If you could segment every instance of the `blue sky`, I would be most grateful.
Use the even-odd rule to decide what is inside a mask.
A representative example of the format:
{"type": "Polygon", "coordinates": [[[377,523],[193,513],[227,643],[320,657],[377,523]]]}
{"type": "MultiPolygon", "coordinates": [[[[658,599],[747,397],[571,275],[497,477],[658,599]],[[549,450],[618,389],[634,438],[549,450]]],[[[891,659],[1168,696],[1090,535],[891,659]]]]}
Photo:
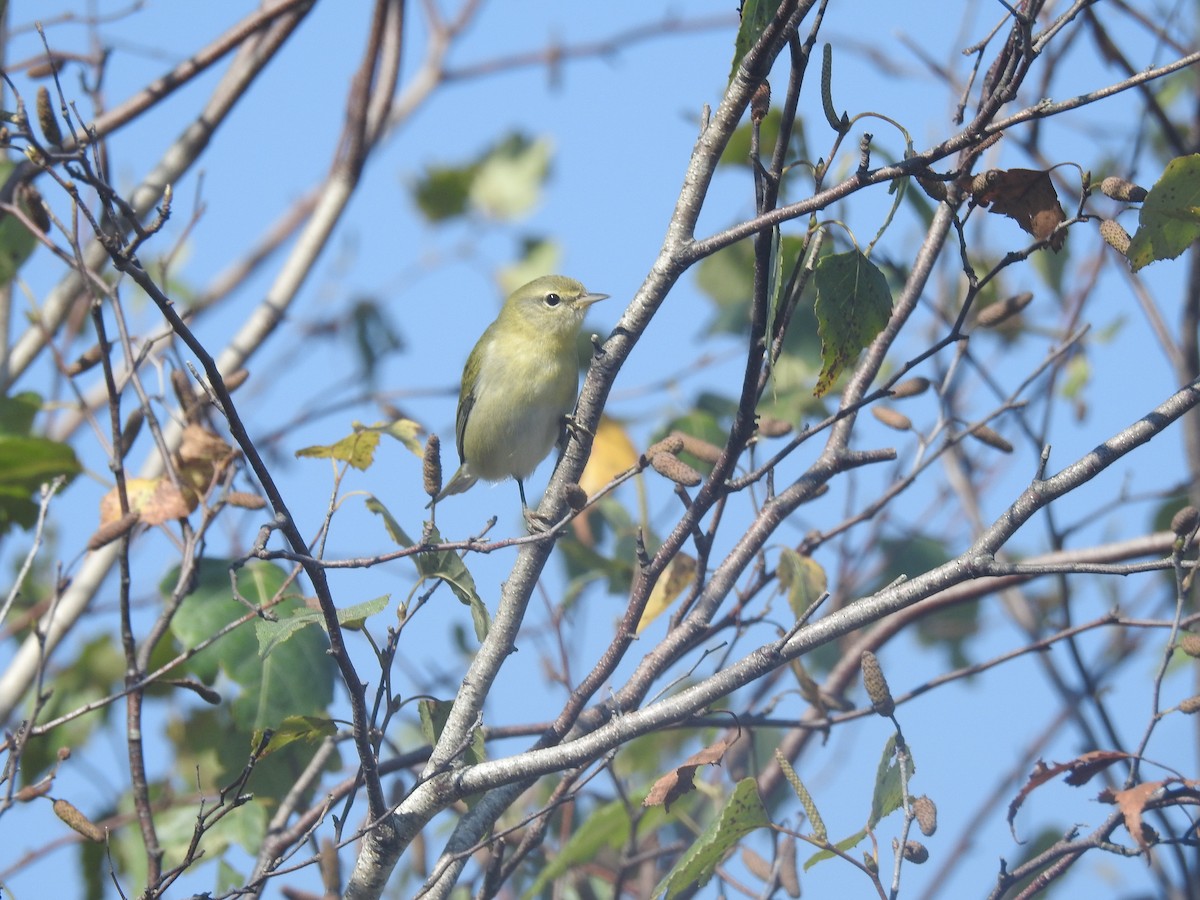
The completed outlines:
{"type": "MultiPolygon", "coordinates": [[[[305,323],[340,314],[349,296],[374,296],[390,311],[408,346],[378,376],[395,403],[449,444],[461,362],[500,303],[494,273],[511,262],[523,235],[553,236],[561,251],[560,270],[613,297],[595,308],[589,326],[604,336],[647,272],[662,239],[704,104],[717,104],[730,69],[734,15],[732,2],[569,4],[506,1],[489,4],[449,58],[451,69],[557,42],[572,47],[675,15],[728,18],[728,27],[648,39],[608,55],[564,62],[556,85],[540,67],[447,84],[403,126],[367,169],[364,185],[281,330],[254,357],[245,397],[253,435],[270,434],[323,395],[347,396],[356,371],[351,354],[305,334],[305,323]],[[551,178],[537,207],[521,222],[430,226],[416,213],[408,188],[428,164],[466,162],[510,129],[549,138],[554,148],[551,178]]],[[[199,166],[176,186],[172,221],[153,247],[164,251],[186,236],[176,278],[201,289],[326,172],[337,140],[346,86],[362,48],[366,2],[321,3],[223,127],[199,166]]],[[[953,99],[900,38],[906,36],[937,62],[967,71],[958,49],[979,40],[1003,14],[999,4],[981,4],[968,26],[929,2],[871,5],[869,22],[855,4],[833,4],[822,35],[836,45],[833,96],[838,108],[879,111],[905,122],[919,148],[946,136],[953,99]],[[866,55],[875,50],[898,65],[882,76],[866,55]]],[[[1027,715],[1031,697],[1044,690],[1035,660],[1001,668],[1002,675],[940,689],[904,708],[902,720],[918,761],[917,789],[948,800],[963,790],[982,795],[1006,774],[1044,716],[1027,715]],[[971,716],[971,728],[946,727],[947,714],[971,716]]],[[[703,387],[731,393],[739,378],[736,359],[687,371],[700,352],[736,351],[734,339],[703,337],[714,309],[688,276],[675,289],[617,382],[609,412],[631,419],[639,437],[661,424],[664,408],[684,411],[703,387]]],[[[1057,430],[1052,460],[1061,466],[1139,416],[1171,391],[1173,379],[1121,278],[1104,276],[1105,308],[1092,323],[1097,335],[1119,321],[1124,327],[1094,344],[1097,358],[1136,360],[1135,378],[1124,365],[1094,368],[1088,418],[1057,430]]],[[[161,1],[99,32],[115,49],[105,82],[111,106],[248,14],[253,3],[173,3],[161,1]]],[[[831,833],[856,829],[869,797],[868,780],[888,731],[882,721],[842,731],[805,760],[810,791],[839,791],[827,812],[831,833]]],[[[331,478],[322,463],[292,460],[294,449],[339,438],[354,419],[375,420],[379,412],[360,407],[321,417],[288,434],[276,463],[302,531],[314,532],[328,502],[331,478]]],[[[141,179],[216,83],[219,66],[111,140],[114,182],[125,189],[141,179]]],[[[1043,145],[1063,160],[1129,159],[1136,98],[1125,94],[1088,116],[1044,124],[1043,145]]],[[[344,490],[372,492],[419,531],[420,462],[397,445],[385,445],[375,468],[348,476],[344,490]]],[[[1171,437],[1102,478],[1063,512],[1066,520],[1088,518],[1118,491],[1162,486],[1158,474],[1176,465],[1180,439],[1171,437]]],[[[489,514],[500,513],[499,534],[516,533],[516,489],[480,486],[438,510],[446,535],[471,534],[489,514]]],[[[973,855],[941,896],[977,896],[994,877],[997,855],[1021,854],[996,816],[973,834],[973,855]]],[[[701,221],[701,234],[719,230],[752,213],[754,195],[745,169],[719,173],[701,221]]],[[[335,521],[330,556],[357,556],[389,549],[375,517],[348,501],[335,521]]],[[[1117,81],[1086,44],[1059,61],[1054,80],[1055,99],[1117,81]]],[[[945,669],[945,659],[905,641],[880,654],[895,690],[919,683],[945,669]]],[[[198,324],[199,335],[217,349],[271,283],[278,257],[223,310],[198,324]]],[[[88,34],[77,24],[54,24],[63,0],[15,0],[8,13],[12,24],[43,18],[53,47],[85,49],[88,34]]],[[[1057,786],[1028,802],[1026,812],[1063,824],[1100,818],[1086,794],[1057,786]]],[[[350,602],[407,591],[409,571],[383,570],[335,575],[334,588],[350,602]]],[[[973,347],[1011,387],[1049,345],[1049,339],[1016,353],[985,335],[973,347]]],[[[1037,320],[1048,328],[1061,324],[1073,284],[1057,298],[1029,265],[1006,276],[1007,288],[1037,292],[1037,320]]],[[[44,834],[15,811],[0,819],[0,842],[19,851],[59,835],[62,827],[47,813],[44,834]]],[[[881,189],[838,210],[862,242],[872,237],[890,203],[881,189]]],[[[432,667],[445,658],[440,634],[464,612],[450,601],[421,625],[429,644],[405,664],[432,667]]],[[[1026,447],[996,469],[995,516],[1031,475],[1035,453],[1026,447]]],[[[1139,876],[1139,862],[1073,875],[1072,890],[1128,888],[1139,876]]],[[[920,224],[906,207],[880,246],[882,252],[907,261],[920,238],[920,224]]],[[[603,635],[623,607],[623,598],[593,593],[582,611],[589,632],[603,635]]],[[[1005,249],[1025,246],[1026,238],[1011,221],[977,213],[971,227],[1005,249]]],[[[471,561],[482,594],[492,602],[513,557],[500,554],[471,561]]],[[[778,536],[791,541],[853,501],[844,488],[778,536]]],[[[1020,644],[1022,638],[991,612],[977,658],[1020,644]]],[[[808,875],[812,897],[857,883],[847,871],[827,862],[808,875]]],[[[930,845],[946,852],[973,810],[943,801],[942,830],[930,845]]],[[[1183,264],[1167,262],[1145,276],[1167,306],[1177,297],[1183,264]]],[[[1117,705],[1141,723],[1149,670],[1136,668],[1117,705]]],[[[35,298],[54,284],[59,269],[42,256],[25,273],[35,298]]],[[[538,676],[535,652],[514,660],[500,694],[538,676]]],[[[91,510],[106,487],[97,477],[71,487],[73,509],[91,510]]],[[[802,106],[815,147],[828,146],[824,119],[815,93],[802,106]]],[[[988,156],[988,166],[1031,165],[1012,139],[988,156]]],[[[62,525],[61,546],[78,546],[94,526],[84,516],[62,525]]],[[[877,120],[863,126],[876,135],[877,153],[901,151],[894,132],[877,120]]],[[[140,333],[157,330],[156,313],[127,294],[140,333]]],[[[664,490],[653,495],[651,511],[660,526],[671,522],[672,500],[664,490]]],[[[1121,35],[1142,65],[1155,55],[1133,27],[1121,35]]],[[[935,520],[946,515],[933,488],[912,500],[935,520]]],[[[405,72],[419,64],[422,28],[415,13],[405,72]]],[[[886,444],[896,438],[864,420],[863,445],[886,444]]],[[[97,768],[122,762],[116,740],[89,761],[97,768]]],[[[10,60],[36,55],[36,35],[26,32],[10,60]]],[[[1098,516],[1084,536],[1097,541],[1117,526],[1098,516]]],[[[41,367],[20,386],[49,391],[48,369],[41,367]]],[[[35,868],[39,878],[71,877],[61,851],[54,872],[35,868]]],[[[1097,582],[1087,612],[1102,613],[1108,598],[1097,582]]],[[[1061,738],[1046,754],[1062,758],[1076,751],[1061,738]]],[[[513,722],[526,711],[498,705],[497,718],[513,722]]],[[[530,481],[539,494],[551,468],[545,463],[530,481]]],[[[879,489],[870,473],[857,483],[860,494],[879,489]]],[[[1038,547],[1042,534],[1018,535],[1017,545],[1038,547]]],[[[907,877],[922,885],[931,872],[909,868],[907,877]]],[[[552,593],[559,573],[552,560],[545,580],[552,593]]],[[[1157,172],[1124,172],[1150,184],[1157,172]]],[[[105,13],[125,4],[97,3],[105,13]]],[[[103,477],[103,461],[87,460],[103,477]]]]}

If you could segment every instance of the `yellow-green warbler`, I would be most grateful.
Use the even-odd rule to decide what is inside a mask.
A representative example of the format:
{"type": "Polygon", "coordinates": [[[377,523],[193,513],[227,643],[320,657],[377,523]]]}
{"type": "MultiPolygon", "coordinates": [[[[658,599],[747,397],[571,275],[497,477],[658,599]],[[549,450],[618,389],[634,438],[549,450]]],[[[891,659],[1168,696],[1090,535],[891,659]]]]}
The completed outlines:
{"type": "Polygon", "coordinates": [[[577,342],[587,307],[609,295],[589,292],[580,282],[558,275],[543,276],[517,289],[505,301],[498,317],[485,331],[469,355],[464,369],[456,419],[456,442],[461,465],[443,489],[430,502],[430,506],[446,496],[468,490],[479,478],[496,482],[512,476],[517,481],[523,508],[527,507],[523,482],[555,445],[576,402],[578,389],[577,342]]]}

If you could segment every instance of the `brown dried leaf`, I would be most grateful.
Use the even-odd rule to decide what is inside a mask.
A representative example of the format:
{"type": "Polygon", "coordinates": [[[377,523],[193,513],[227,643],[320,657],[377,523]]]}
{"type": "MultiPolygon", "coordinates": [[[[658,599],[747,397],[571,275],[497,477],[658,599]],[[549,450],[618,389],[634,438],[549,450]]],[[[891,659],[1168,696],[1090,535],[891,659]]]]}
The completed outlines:
{"type": "Polygon", "coordinates": [[[200,425],[192,424],[185,427],[178,452],[178,470],[182,480],[199,491],[206,491],[213,482],[215,477],[235,456],[236,452],[224,439],[200,425]]]}
{"type": "Polygon", "coordinates": [[[1142,815],[1147,802],[1165,786],[1167,782],[1146,782],[1125,790],[1116,791],[1113,796],[1124,817],[1126,828],[1142,850],[1148,850],[1150,845],[1143,831],[1142,815]]]}
{"type": "Polygon", "coordinates": [[[1076,786],[1083,784],[1096,774],[1117,761],[1130,758],[1132,754],[1115,751],[1092,751],[1065,763],[1057,763],[1050,766],[1039,760],[1028,780],[1010,804],[1007,817],[1011,832],[1016,839],[1014,824],[1015,817],[1026,797],[1036,788],[1063,773],[1067,773],[1067,783],[1076,786]]]}
{"type": "Polygon", "coordinates": [[[695,773],[699,766],[707,764],[719,764],[729,748],[740,736],[740,732],[735,732],[692,755],[679,766],[659,778],[652,787],[643,801],[643,807],[662,805],[667,812],[671,804],[684,795],[692,790],[695,773]]]}
{"type": "Polygon", "coordinates": [[[1059,201],[1048,171],[1024,169],[989,170],[982,179],[977,179],[970,185],[975,201],[992,212],[1010,217],[1024,230],[1039,240],[1049,240],[1049,246],[1056,252],[1061,249],[1065,240],[1065,232],[1050,237],[1057,226],[1066,220],[1066,215],[1059,201]]]}
{"type": "MultiPolygon", "coordinates": [[[[198,505],[198,498],[191,490],[184,492],[177,488],[163,475],[153,479],[130,479],[125,483],[130,512],[138,514],[143,522],[150,525],[158,525],[176,519],[185,518],[198,505]]],[[[101,500],[100,509],[101,527],[120,520],[122,516],[117,488],[113,487],[101,500]]]]}
{"type": "Polygon", "coordinates": [[[1129,758],[1130,754],[1117,751],[1094,751],[1084,754],[1068,764],[1071,773],[1063,780],[1069,785],[1074,786],[1081,786],[1116,762],[1129,758]]]}

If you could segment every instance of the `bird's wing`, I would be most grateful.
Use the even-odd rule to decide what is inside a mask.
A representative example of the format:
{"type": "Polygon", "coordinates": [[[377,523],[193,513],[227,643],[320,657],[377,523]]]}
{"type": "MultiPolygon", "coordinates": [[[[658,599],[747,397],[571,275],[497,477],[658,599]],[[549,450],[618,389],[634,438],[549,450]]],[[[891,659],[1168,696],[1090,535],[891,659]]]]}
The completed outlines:
{"type": "Polygon", "coordinates": [[[464,379],[460,393],[456,416],[456,445],[460,461],[465,463],[464,448],[464,440],[466,427],[469,416],[475,402],[475,389],[478,385],[478,375],[482,361],[485,341],[481,338],[471,352],[464,368],[464,379]],[[473,369],[477,374],[471,389],[466,385],[465,373],[473,369]]]}

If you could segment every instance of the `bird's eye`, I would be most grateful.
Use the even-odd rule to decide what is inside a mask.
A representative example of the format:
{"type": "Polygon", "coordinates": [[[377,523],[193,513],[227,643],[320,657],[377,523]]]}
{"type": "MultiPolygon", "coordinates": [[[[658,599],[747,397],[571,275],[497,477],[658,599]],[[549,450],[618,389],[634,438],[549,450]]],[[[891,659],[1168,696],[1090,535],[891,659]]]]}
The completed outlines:
{"type": "Polygon", "coordinates": [[[557,293],[551,292],[546,295],[544,299],[545,304],[550,307],[556,307],[561,301],[561,296],[557,293]]]}

